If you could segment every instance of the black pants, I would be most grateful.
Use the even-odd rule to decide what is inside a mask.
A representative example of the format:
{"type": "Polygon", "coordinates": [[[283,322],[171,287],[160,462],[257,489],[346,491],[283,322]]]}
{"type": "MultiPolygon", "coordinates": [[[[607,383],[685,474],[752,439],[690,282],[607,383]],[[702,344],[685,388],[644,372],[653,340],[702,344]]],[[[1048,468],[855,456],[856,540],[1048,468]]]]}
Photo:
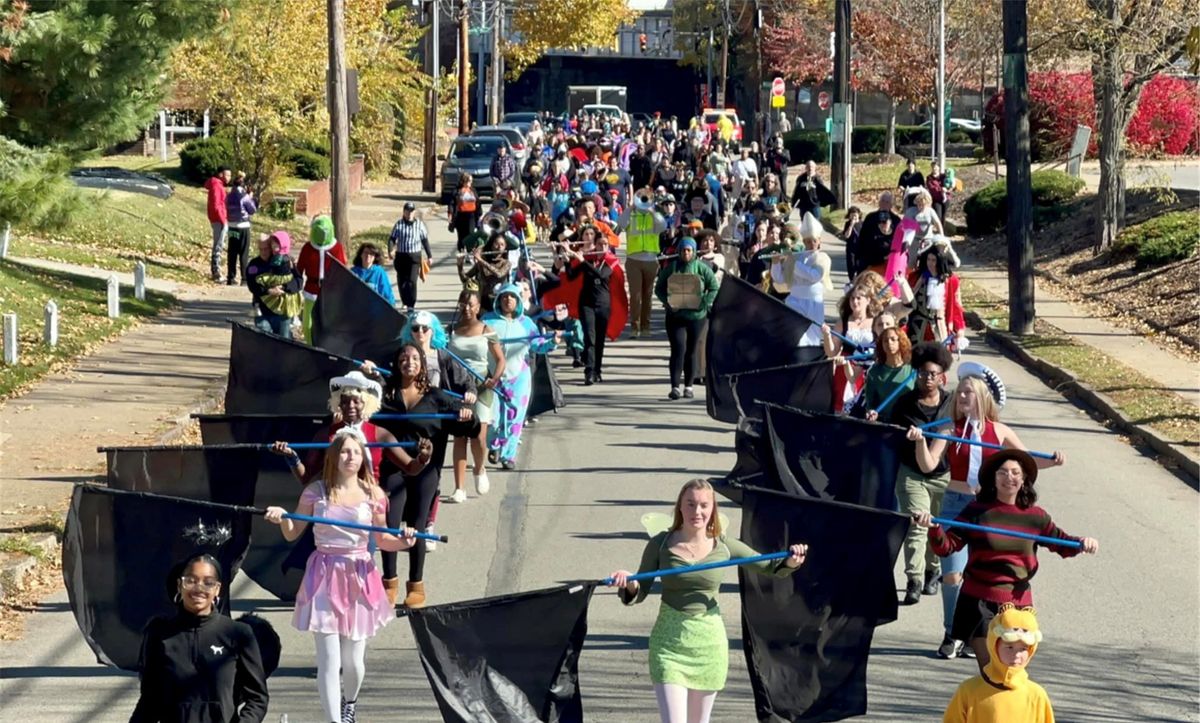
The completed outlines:
{"type": "Polygon", "coordinates": [[[399,253],[395,255],[394,264],[397,274],[397,283],[400,299],[403,305],[408,308],[416,307],[419,276],[421,265],[421,253],[399,253]]]}
{"type": "Polygon", "coordinates": [[[690,386],[697,375],[696,371],[697,354],[703,331],[707,328],[708,321],[706,317],[693,320],[682,318],[680,314],[668,314],[666,318],[666,327],[670,350],[669,370],[671,379],[670,383],[672,387],[680,385],[690,386]]]}
{"type": "Polygon", "coordinates": [[[583,362],[585,371],[588,375],[598,375],[602,373],[602,365],[610,310],[581,306],[580,313],[584,336],[583,362]]]}
{"type": "Polygon", "coordinates": [[[474,231],[479,218],[478,213],[464,213],[455,215],[453,226],[457,236],[457,251],[461,252],[465,251],[465,239],[474,231]]]}
{"type": "Polygon", "coordinates": [[[938,202],[934,201],[931,205],[932,210],[935,212],[939,220],[944,224],[945,222],[945,216],[946,204],[943,202],[938,202]]]}
{"type": "Polygon", "coordinates": [[[243,274],[248,263],[248,253],[250,245],[251,228],[241,228],[229,227],[227,234],[227,269],[226,280],[232,282],[243,274]]]}
{"type": "MultiPolygon", "coordinates": [[[[390,498],[386,518],[389,527],[395,528],[405,524],[423,532],[428,525],[432,503],[438,492],[440,480],[440,465],[436,466],[431,463],[415,476],[409,477],[398,471],[394,472],[385,478],[383,488],[390,498]]],[[[408,551],[410,566],[408,576],[410,582],[422,581],[426,550],[426,541],[420,538],[408,551]]],[[[397,552],[381,551],[382,565],[382,578],[397,578],[397,552]]]]}

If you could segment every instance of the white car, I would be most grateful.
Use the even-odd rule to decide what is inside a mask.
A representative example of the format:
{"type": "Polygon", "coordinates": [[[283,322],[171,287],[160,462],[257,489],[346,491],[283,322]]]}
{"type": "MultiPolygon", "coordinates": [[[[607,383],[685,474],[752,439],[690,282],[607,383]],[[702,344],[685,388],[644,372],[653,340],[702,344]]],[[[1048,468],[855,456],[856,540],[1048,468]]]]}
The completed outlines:
{"type": "MultiPolygon", "coordinates": [[[[982,123],[978,120],[963,118],[957,118],[951,117],[949,122],[952,129],[957,128],[968,131],[978,132],[982,132],[982,123]]],[[[921,127],[928,127],[931,121],[927,120],[920,124],[921,127]]]]}

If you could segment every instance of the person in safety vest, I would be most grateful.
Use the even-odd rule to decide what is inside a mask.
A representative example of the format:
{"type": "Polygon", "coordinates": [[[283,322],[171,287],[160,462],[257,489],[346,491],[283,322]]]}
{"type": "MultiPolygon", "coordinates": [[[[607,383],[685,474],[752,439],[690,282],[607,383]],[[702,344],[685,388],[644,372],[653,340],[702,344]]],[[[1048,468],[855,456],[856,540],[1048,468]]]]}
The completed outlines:
{"type": "Polygon", "coordinates": [[[634,200],[619,224],[625,230],[627,247],[625,271],[629,286],[630,302],[630,320],[633,339],[650,333],[650,318],[654,285],[659,269],[658,259],[660,234],[666,230],[667,222],[654,208],[653,192],[648,188],[642,188],[634,196],[634,200]]]}

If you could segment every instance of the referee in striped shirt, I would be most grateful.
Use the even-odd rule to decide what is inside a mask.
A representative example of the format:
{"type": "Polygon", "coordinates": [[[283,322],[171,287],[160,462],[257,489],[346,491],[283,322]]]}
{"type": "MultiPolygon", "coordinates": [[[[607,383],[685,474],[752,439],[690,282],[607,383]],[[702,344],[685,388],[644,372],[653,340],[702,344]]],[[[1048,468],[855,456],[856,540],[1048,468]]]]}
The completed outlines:
{"type": "Polygon", "coordinates": [[[422,221],[413,217],[414,206],[413,202],[405,202],[402,217],[395,223],[388,240],[388,255],[394,254],[394,264],[397,274],[397,284],[401,301],[410,314],[416,306],[422,249],[432,264],[433,259],[426,227],[422,221]]]}

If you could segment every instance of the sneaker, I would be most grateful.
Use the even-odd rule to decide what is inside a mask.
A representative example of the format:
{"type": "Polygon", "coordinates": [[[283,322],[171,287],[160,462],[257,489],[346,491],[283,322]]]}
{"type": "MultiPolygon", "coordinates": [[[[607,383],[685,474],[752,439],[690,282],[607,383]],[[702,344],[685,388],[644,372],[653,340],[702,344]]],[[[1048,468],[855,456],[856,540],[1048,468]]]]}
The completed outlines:
{"type": "Polygon", "coordinates": [[[678,387],[673,387],[667,397],[671,400],[679,400],[682,396],[682,390],[678,387]]]}
{"type": "Polygon", "coordinates": [[[505,459],[501,461],[501,466],[504,470],[509,471],[514,470],[516,466],[514,460],[505,459]]]}
{"type": "Polygon", "coordinates": [[[683,397],[688,399],[694,398],[694,394],[693,387],[688,386],[683,389],[683,397]]]}
{"type": "Polygon", "coordinates": [[[447,498],[447,501],[453,503],[463,503],[468,499],[465,490],[466,489],[458,488],[447,498]]]}
{"type": "Polygon", "coordinates": [[[640,329],[634,328],[632,332],[631,333],[631,339],[639,339],[641,335],[640,329]]]}
{"type": "Polygon", "coordinates": [[[342,714],[341,723],[356,723],[356,702],[346,702],[343,707],[342,714]]]}
{"type": "Polygon", "coordinates": [[[596,383],[603,383],[604,381],[601,373],[597,371],[594,376],[594,379],[596,383]]]}
{"type": "Polygon", "coordinates": [[[495,450],[490,450],[488,453],[487,458],[490,464],[496,464],[498,461],[498,452],[495,450]]]}
{"type": "MultiPolygon", "coordinates": [[[[427,552],[435,552],[438,544],[436,540],[430,539],[425,539],[425,548],[427,552]]],[[[424,532],[431,535],[435,534],[434,529],[434,525],[431,524],[425,528],[424,532]]]]}
{"type": "Polygon", "coordinates": [[[583,381],[584,386],[591,386],[595,383],[595,379],[591,373],[586,373],[585,376],[584,383],[583,381]]]}
{"type": "Polygon", "coordinates": [[[940,574],[930,571],[926,571],[925,576],[924,585],[922,589],[922,594],[929,596],[938,594],[940,586],[940,574]]]}
{"type": "Polygon", "coordinates": [[[478,495],[486,495],[490,489],[490,481],[486,469],[474,475],[476,491],[478,495]]]}
{"type": "Polygon", "coordinates": [[[962,656],[964,645],[963,641],[954,639],[948,635],[946,635],[937,650],[938,656],[944,659],[952,659],[962,656]]]}
{"type": "Polygon", "coordinates": [[[903,602],[904,605],[913,605],[919,602],[921,595],[922,581],[918,578],[909,578],[907,585],[905,595],[903,602]]]}
{"type": "Polygon", "coordinates": [[[976,654],[974,649],[969,645],[963,642],[959,657],[970,659],[976,659],[976,654]]]}

